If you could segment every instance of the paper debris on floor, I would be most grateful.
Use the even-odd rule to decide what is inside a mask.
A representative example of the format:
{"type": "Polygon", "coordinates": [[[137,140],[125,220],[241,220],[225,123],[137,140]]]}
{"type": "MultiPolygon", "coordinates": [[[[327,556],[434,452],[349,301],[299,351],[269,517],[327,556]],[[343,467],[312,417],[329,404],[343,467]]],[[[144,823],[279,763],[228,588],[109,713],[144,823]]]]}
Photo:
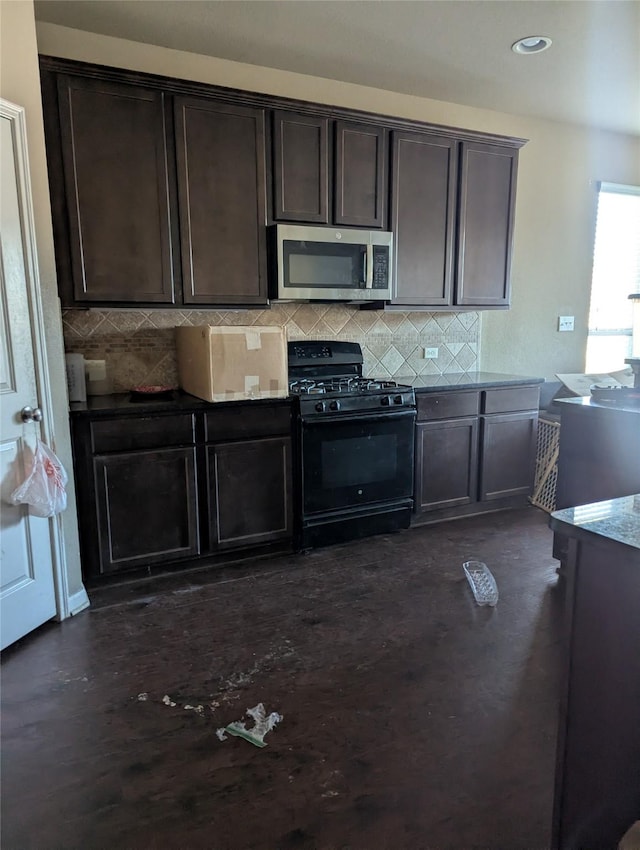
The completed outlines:
{"type": "Polygon", "coordinates": [[[201,715],[204,713],[204,706],[201,704],[194,705],[188,704],[184,704],[183,707],[184,710],[192,710],[201,715]]]}
{"type": "Polygon", "coordinates": [[[263,737],[276,726],[275,725],[283,720],[283,716],[276,712],[272,712],[267,717],[263,703],[258,703],[255,707],[247,709],[246,713],[254,719],[255,724],[252,728],[247,729],[244,721],[235,721],[224,727],[218,729],[216,733],[220,741],[226,740],[227,733],[234,736],[243,738],[258,747],[263,747],[267,745],[263,737]]]}

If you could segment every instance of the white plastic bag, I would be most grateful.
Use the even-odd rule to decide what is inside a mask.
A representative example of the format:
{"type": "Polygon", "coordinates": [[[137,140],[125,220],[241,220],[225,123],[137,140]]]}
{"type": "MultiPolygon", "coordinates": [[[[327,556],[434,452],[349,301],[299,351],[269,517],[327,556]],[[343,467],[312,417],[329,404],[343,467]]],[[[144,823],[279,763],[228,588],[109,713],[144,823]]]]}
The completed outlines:
{"type": "Polygon", "coordinates": [[[36,449],[33,455],[31,468],[24,482],[11,494],[10,499],[13,504],[29,504],[32,514],[42,517],[49,517],[65,510],[67,505],[66,486],[68,478],[66,472],[57,456],[41,441],[37,438],[36,449]]]}

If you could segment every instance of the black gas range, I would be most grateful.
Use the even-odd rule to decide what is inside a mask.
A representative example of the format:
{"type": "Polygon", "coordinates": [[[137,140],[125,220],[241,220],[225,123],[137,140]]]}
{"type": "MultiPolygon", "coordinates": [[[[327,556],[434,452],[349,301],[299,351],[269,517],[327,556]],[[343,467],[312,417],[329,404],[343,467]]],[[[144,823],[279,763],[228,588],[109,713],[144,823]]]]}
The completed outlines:
{"type": "Polygon", "coordinates": [[[413,506],[414,426],[416,416],[414,391],[411,387],[387,380],[362,377],[363,356],[359,344],[340,341],[306,341],[288,343],[290,393],[297,400],[297,426],[301,514],[300,547],[305,549],[408,527],[413,506]]]}
{"type": "Polygon", "coordinates": [[[307,342],[289,342],[288,347],[289,369],[289,393],[298,397],[301,414],[306,416],[369,411],[397,410],[404,408],[415,408],[415,394],[413,388],[390,380],[366,378],[362,377],[363,359],[361,347],[358,343],[340,341],[332,342],[311,341],[307,342]]]}

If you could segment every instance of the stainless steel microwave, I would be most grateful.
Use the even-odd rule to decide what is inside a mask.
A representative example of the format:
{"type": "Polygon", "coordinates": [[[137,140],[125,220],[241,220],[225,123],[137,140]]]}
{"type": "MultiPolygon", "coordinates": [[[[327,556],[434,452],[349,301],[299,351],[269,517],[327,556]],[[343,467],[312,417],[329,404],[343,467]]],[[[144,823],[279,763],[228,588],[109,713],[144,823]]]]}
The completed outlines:
{"type": "Polygon", "coordinates": [[[294,225],[275,225],[275,252],[277,271],[277,292],[273,295],[280,300],[360,301],[387,300],[392,298],[393,239],[392,232],[362,230],[347,228],[294,225]]]}

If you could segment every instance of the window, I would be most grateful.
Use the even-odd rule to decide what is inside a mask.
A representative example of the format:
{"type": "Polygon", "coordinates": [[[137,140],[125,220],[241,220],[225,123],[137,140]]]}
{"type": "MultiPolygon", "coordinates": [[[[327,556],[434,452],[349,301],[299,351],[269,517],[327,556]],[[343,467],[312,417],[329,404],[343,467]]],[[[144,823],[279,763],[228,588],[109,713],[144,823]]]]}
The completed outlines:
{"type": "Polygon", "coordinates": [[[593,265],[591,297],[585,371],[589,373],[607,373],[625,368],[624,359],[631,356],[631,333],[632,317],[631,302],[628,297],[631,293],[640,293],[640,187],[602,183],[599,190],[593,265]]]}

